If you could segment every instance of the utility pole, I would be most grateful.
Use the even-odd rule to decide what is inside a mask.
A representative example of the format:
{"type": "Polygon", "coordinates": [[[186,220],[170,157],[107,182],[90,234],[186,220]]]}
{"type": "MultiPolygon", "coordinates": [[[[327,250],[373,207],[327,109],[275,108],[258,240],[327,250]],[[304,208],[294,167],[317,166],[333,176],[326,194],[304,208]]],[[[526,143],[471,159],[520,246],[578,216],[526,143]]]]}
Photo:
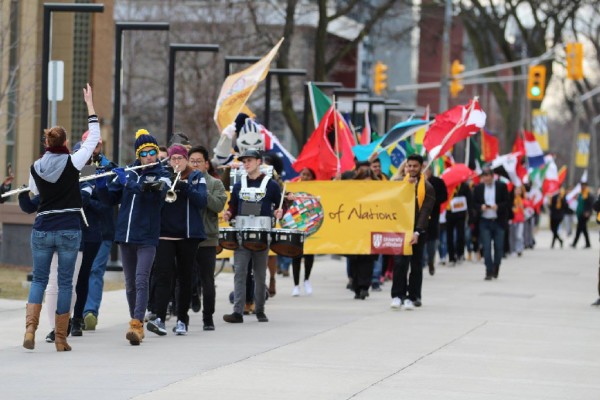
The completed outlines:
{"type": "Polygon", "coordinates": [[[443,31],[443,39],[442,59],[441,82],[440,91],[439,108],[438,112],[445,112],[448,108],[449,84],[450,49],[450,32],[452,20],[452,0],[446,0],[445,5],[445,11],[443,31]]]}

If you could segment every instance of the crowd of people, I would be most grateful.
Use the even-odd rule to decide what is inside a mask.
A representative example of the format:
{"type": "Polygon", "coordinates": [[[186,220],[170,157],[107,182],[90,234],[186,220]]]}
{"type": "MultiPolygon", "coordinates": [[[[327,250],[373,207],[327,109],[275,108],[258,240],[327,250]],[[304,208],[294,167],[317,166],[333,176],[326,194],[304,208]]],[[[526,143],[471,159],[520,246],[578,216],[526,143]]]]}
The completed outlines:
{"type": "MultiPolygon", "coordinates": [[[[94,108],[90,85],[82,91],[88,110],[88,130],[79,142],[69,150],[65,128],[56,126],[45,131],[46,153],[30,167],[29,191],[19,193],[19,205],[25,213],[36,213],[31,238],[33,277],[26,310],[26,330],[23,347],[33,349],[44,297],[52,330],[45,339],[61,351],[70,351],[67,335],[80,336],[98,326],[103,287],[103,279],[112,246],[119,244],[130,321],[125,336],[131,345],[142,344],[146,330],[162,337],[168,334],[166,322],[173,314],[176,322],[172,332],[179,336],[187,335],[190,323],[189,311],[202,312],[203,331],[215,331],[215,267],[219,244],[219,214],[243,233],[241,228],[273,228],[295,196],[284,192],[280,177],[282,166],[276,155],[264,153],[264,140],[256,123],[243,113],[223,132],[211,158],[208,149],[184,141],[163,148],[147,130],[141,129],[135,133],[135,161],[123,169],[109,160],[102,152],[99,123],[94,108]],[[79,177],[87,164],[96,172],[87,177],[79,177]]],[[[489,167],[450,188],[434,174],[420,154],[410,154],[392,177],[382,173],[379,159],[357,163],[354,169],[339,174],[336,179],[402,181],[414,188],[415,207],[414,226],[409,235],[412,255],[385,256],[373,254],[347,255],[348,286],[356,299],[366,300],[370,290],[381,291],[386,280],[391,280],[391,309],[412,310],[422,306],[423,269],[435,275],[437,252],[442,265],[454,266],[468,260],[481,260],[485,263],[485,280],[499,279],[501,260],[511,254],[521,256],[525,249],[535,247],[534,233],[541,209],[527,197],[527,187],[507,185],[489,167]]],[[[269,322],[265,309],[266,298],[276,295],[275,275],[288,276],[292,266],[294,297],[314,292],[310,280],[315,255],[307,254],[294,257],[269,255],[269,248],[262,241],[234,249],[234,289],[231,295],[232,312],[222,316],[225,323],[243,323],[245,315],[254,314],[258,322],[269,322]],[[302,290],[300,283],[302,260],[305,262],[302,290]]],[[[571,214],[578,218],[573,247],[582,234],[589,248],[587,225],[593,210],[600,211],[600,200],[594,202],[584,182],[573,213],[562,190],[547,202],[554,245],[564,246],[560,226],[570,229],[571,214]]],[[[316,180],[315,171],[304,167],[297,179],[304,181],[316,180]]],[[[5,180],[1,190],[9,188],[12,178],[5,180]]]]}

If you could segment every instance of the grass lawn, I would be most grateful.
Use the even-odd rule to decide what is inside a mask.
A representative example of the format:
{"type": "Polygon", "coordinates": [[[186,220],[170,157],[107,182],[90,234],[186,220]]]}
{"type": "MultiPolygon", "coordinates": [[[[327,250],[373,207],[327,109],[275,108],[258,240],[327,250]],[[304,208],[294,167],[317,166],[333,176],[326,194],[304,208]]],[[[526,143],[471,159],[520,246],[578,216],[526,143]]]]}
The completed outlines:
{"type": "MultiPolygon", "coordinates": [[[[25,300],[27,299],[29,291],[28,285],[24,285],[27,281],[27,276],[30,271],[31,273],[31,267],[19,266],[0,264],[0,298],[8,299],[25,300]]],[[[104,287],[105,291],[124,289],[124,283],[121,281],[114,281],[110,280],[105,282],[104,287]]]]}

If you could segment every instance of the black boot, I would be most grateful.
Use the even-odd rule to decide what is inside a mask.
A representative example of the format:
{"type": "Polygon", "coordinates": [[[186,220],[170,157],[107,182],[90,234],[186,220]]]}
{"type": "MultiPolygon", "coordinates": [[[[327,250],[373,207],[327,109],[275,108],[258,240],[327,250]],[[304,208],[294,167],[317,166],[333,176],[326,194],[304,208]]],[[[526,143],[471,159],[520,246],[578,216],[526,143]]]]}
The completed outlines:
{"type": "Polygon", "coordinates": [[[83,320],[84,319],[78,318],[72,318],[71,325],[71,336],[75,337],[76,336],[82,336],[83,320]]]}

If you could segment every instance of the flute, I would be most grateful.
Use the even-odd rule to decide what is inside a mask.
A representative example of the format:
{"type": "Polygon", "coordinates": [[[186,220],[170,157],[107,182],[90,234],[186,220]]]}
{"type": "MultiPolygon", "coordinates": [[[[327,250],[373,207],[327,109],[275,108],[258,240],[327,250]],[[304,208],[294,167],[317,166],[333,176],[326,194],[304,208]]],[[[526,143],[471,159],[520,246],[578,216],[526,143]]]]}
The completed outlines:
{"type": "MultiPolygon", "coordinates": [[[[96,178],[108,176],[116,174],[112,171],[107,171],[107,172],[80,177],[79,182],[83,182],[96,179],[96,178]]],[[[28,191],[30,190],[29,186],[25,186],[6,192],[0,196],[2,197],[6,197],[28,191]]],[[[164,159],[166,160],[158,161],[153,163],[131,167],[125,168],[124,171],[130,171],[142,168],[150,167],[161,163],[169,159],[164,159]]]]}

